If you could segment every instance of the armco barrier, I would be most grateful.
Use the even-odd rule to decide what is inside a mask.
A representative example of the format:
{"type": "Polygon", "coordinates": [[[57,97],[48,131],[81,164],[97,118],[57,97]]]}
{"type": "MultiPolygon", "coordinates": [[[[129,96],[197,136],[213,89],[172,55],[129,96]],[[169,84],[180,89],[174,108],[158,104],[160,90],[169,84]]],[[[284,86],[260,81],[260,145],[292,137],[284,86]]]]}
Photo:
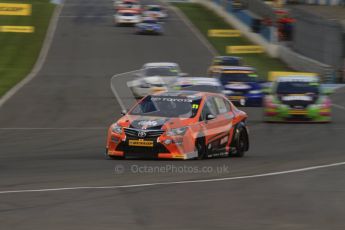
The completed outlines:
{"type": "Polygon", "coordinates": [[[274,11],[271,7],[262,0],[239,0],[246,9],[263,18],[270,18],[273,20],[277,19],[276,18],[274,11]]]}
{"type": "Polygon", "coordinates": [[[299,2],[304,4],[321,5],[330,5],[334,6],[336,5],[340,5],[344,4],[344,0],[300,0],[299,2]]]}
{"type": "Polygon", "coordinates": [[[273,36],[267,33],[271,33],[273,31],[266,26],[261,24],[263,17],[261,16],[256,14],[249,10],[233,7],[234,0],[212,0],[212,3],[213,2],[223,9],[236,17],[242,22],[248,26],[253,32],[261,34],[261,30],[265,30],[265,36],[262,36],[268,41],[272,42],[273,36]]]}
{"type": "Polygon", "coordinates": [[[272,35],[272,33],[275,31],[272,31],[272,27],[262,26],[261,25],[261,29],[260,32],[261,36],[265,38],[268,41],[272,41],[273,43],[274,39],[272,35]]]}
{"type": "MultiPolygon", "coordinates": [[[[292,11],[293,16],[297,19],[294,29],[294,33],[292,45],[295,50],[303,55],[335,67],[340,70],[343,66],[343,60],[345,53],[345,28],[340,22],[340,20],[329,20],[305,10],[294,7],[292,11]]],[[[337,18],[336,14],[333,18],[337,18]]]]}
{"type": "Polygon", "coordinates": [[[292,68],[297,70],[300,71],[309,72],[313,72],[318,73],[321,78],[323,82],[334,82],[334,77],[335,69],[330,66],[304,56],[300,54],[295,52],[288,48],[280,45],[279,50],[279,58],[281,59],[292,68]]]}
{"type": "MultiPolygon", "coordinates": [[[[235,16],[235,13],[242,10],[235,10],[230,12],[226,9],[232,9],[232,7],[226,8],[230,5],[232,5],[232,0],[226,0],[225,8],[222,3],[225,1],[222,1],[220,5],[215,3],[215,0],[197,0],[193,1],[201,4],[213,11],[217,14],[224,18],[224,20],[230,24],[236,29],[240,30],[244,36],[245,36],[253,43],[262,46],[268,54],[272,57],[278,57],[277,50],[278,46],[274,43],[272,43],[276,41],[275,35],[276,36],[275,28],[271,28],[265,31],[265,36],[261,36],[261,32],[259,33],[254,33],[252,29],[248,25],[244,23],[235,16]],[[267,37],[271,40],[266,40],[267,37]]],[[[262,30],[265,27],[261,27],[262,30]]],[[[220,2],[217,0],[218,3],[220,2]]]]}
{"type": "Polygon", "coordinates": [[[218,4],[214,4],[214,0],[194,0],[197,2],[212,10],[225,19],[229,23],[234,27],[239,30],[250,40],[255,44],[262,46],[269,55],[273,57],[278,57],[286,63],[292,68],[299,71],[310,72],[315,72],[319,74],[323,81],[328,82],[334,82],[335,76],[335,69],[330,66],[307,57],[295,52],[287,47],[276,44],[276,33],[275,28],[271,27],[262,27],[259,34],[252,33],[252,32],[248,26],[237,18],[234,13],[234,11],[229,11],[229,9],[233,9],[227,4],[232,4],[232,0],[227,0],[225,7],[224,8],[223,2],[225,1],[217,0],[218,4]]]}

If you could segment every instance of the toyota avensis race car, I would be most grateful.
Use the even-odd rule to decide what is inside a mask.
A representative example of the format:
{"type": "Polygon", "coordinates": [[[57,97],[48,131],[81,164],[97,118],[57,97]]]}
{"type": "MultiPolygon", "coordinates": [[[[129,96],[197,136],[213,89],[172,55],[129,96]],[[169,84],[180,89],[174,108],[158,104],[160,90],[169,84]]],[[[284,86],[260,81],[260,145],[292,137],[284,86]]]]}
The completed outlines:
{"type": "Polygon", "coordinates": [[[119,10],[114,16],[114,23],[116,26],[125,25],[134,25],[140,22],[141,21],[141,17],[136,11],[130,10],[119,10]]]}
{"type": "Polygon", "coordinates": [[[241,57],[231,56],[217,56],[213,58],[212,65],[209,67],[208,72],[209,76],[212,76],[213,73],[217,72],[217,70],[221,70],[223,67],[228,66],[243,66],[244,64],[243,60],[241,57]]]}
{"type": "Polygon", "coordinates": [[[128,85],[132,91],[133,95],[137,98],[141,98],[147,95],[160,91],[166,91],[170,88],[175,85],[178,77],[187,75],[184,73],[182,73],[178,64],[169,62],[157,62],[155,63],[148,63],[144,64],[141,71],[137,75],[137,79],[128,83],[128,85]]]}
{"type": "Polygon", "coordinates": [[[196,158],[200,159],[214,156],[233,155],[242,157],[249,148],[249,142],[248,133],[246,125],[247,114],[237,109],[227,98],[220,94],[190,91],[177,91],[173,92],[165,92],[146,96],[116,122],[109,127],[106,148],[106,156],[114,158],[130,157],[141,158],[162,158],[187,159],[196,158]]]}
{"type": "Polygon", "coordinates": [[[283,77],[279,77],[273,84],[271,94],[266,96],[264,101],[265,121],[272,122],[280,122],[287,121],[295,122],[299,121],[306,122],[331,122],[331,100],[324,92],[324,91],[320,85],[319,80],[317,76],[285,76],[283,77]]]}
{"type": "Polygon", "coordinates": [[[161,24],[156,18],[148,17],[143,17],[141,22],[137,24],[136,23],[136,28],[135,33],[138,34],[151,34],[162,35],[163,33],[163,28],[161,24]]]}
{"type": "Polygon", "coordinates": [[[227,67],[225,66],[220,69],[216,70],[218,71],[213,74],[214,77],[219,78],[221,82],[225,89],[224,93],[228,96],[229,99],[237,105],[246,106],[262,106],[262,103],[264,95],[260,82],[256,73],[255,69],[251,67],[240,67],[242,66],[234,67],[227,67]]]}

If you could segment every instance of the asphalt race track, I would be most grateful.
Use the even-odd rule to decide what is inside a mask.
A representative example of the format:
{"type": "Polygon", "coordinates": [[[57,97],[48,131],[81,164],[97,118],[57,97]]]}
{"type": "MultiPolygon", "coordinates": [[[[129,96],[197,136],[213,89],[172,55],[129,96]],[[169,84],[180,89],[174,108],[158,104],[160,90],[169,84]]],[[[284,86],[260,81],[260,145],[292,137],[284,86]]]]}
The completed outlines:
{"type": "Polygon", "coordinates": [[[177,15],[170,11],[171,16],[164,25],[166,32],[164,36],[144,36],[134,35],[133,28],[127,27],[116,28],[112,26],[112,0],[67,0],[62,11],[53,43],[43,68],[37,77],[15,94],[0,110],[0,229],[200,229],[273,229],[323,229],[341,230],[345,229],[345,165],[312,169],[307,171],[292,171],[285,174],[271,175],[267,174],[336,163],[345,162],[345,89],[340,89],[332,97],[335,104],[333,111],[334,119],[332,124],[262,124],[262,110],[258,108],[247,108],[250,118],[251,149],[244,158],[222,158],[199,161],[106,160],[103,156],[108,125],[118,118],[121,109],[110,88],[110,80],[113,75],[138,69],[146,62],[159,61],[177,61],[185,72],[199,76],[204,74],[213,56],[177,15]],[[153,166],[176,168],[186,167],[207,168],[208,172],[200,171],[140,173],[135,169],[153,166]],[[175,184],[155,184],[159,183],[188,181],[231,177],[235,179],[230,180],[175,184]],[[95,188],[105,186],[139,185],[146,184],[136,187],[95,188]],[[49,189],[88,187],[94,188],[81,188],[73,190],[44,190],[49,189]],[[19,193],[3,191],[38,190],[19,193]],[[265,174],[264,176],[244,177],[265,174]]]}

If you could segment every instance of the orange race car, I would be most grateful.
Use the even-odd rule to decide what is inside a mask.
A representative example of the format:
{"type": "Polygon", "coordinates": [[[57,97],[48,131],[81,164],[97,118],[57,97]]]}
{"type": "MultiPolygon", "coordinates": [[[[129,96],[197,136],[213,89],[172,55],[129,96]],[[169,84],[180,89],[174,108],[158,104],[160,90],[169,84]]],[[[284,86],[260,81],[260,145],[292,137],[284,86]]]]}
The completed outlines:
{"type": "Polygon", "coordinates": [[[141,100],[127,113],[123,113],[123,116],[115,123],[111,125],[108,131],[106,150],[106,156],[109,158],[163,158],[186,159],[196,158],[201,159],[209,157],[231,155],[242,157],[249,148],[249,140],[248,131],[246,125],[247,113],[237,109],[227,98],[220,94],[190,91],[177,91],[175,92],[163,92],[156,94],[146,96],[141,100]]]}

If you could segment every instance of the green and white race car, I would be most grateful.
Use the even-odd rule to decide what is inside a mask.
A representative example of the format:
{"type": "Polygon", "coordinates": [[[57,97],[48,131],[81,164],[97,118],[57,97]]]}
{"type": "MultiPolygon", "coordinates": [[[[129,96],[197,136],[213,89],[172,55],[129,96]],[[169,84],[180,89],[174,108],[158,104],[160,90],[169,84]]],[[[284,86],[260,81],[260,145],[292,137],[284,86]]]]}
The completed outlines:
{"type": "Polygon", "coordinates": [[[332,92],[321,87],[319,79],[317,76],[284,76],[282,77],[278,77],[273,84],[269,94],[265,96],[264,103],[264,120],[267,122],[331,122],[331,101],[328,95],[332,92]]]}

